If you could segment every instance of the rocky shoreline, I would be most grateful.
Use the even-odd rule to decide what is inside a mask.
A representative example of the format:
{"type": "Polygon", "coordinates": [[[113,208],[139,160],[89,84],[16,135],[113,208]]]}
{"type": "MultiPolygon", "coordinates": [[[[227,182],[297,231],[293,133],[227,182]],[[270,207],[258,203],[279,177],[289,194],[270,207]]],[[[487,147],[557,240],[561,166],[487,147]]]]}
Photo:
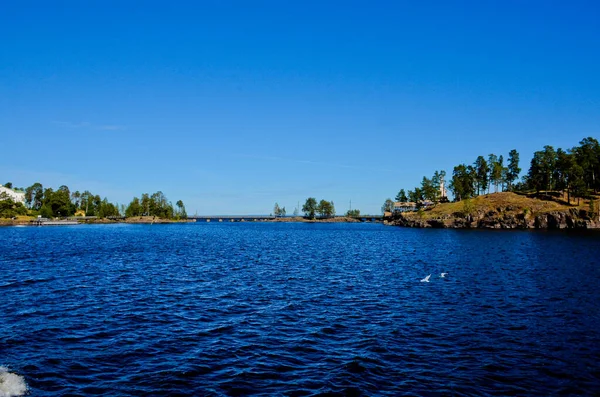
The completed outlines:
{"type": "MultiPolygon", "coordinates": [[[[148,216],[144,216],[140,217],[134,217],[122,219],[111,219],[103,218],[83,220],[78,220],[79,224],[115,224],[119,223],[138,224],[160,224],[183,223],[194,222],[193,220],[181,219],[182,220],[170,219],[165,219],[148,216]]],[[[26,219],[21,218],[19,219],[0,219],[0,226],[33,226],[34,218],[27,217],[26,219]]]]}
{"type": "Polygon", "coordinates": [[[563,211],[555,211],[534,215],[526,211],[515,212],[512,208],[504,209],[500,208],[486,212],[478,212],[464,216],[456,214],[426,220],[417,213],[400,214],[385,222],[389,225],[405,227],[430,228],[479,229],[600,229],[600,220],[591,218],[588,211],[575,208],[563,211]]]}

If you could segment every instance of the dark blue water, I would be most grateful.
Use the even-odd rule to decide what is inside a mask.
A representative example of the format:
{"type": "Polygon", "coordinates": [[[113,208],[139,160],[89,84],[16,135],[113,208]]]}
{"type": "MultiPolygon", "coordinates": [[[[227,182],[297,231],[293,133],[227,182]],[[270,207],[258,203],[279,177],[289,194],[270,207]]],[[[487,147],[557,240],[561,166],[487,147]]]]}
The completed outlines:
{"type": "Polygon", "coordinates": [[[26,380],[32,396],[149,395],[157,396],[284,395],[288,396],[321,395],[477,395],[597,395],[600,391],[600,234],[402,229],[375,224],[212,223],[179,225],[111,225],[33,228],[0,228],[0,363],[26,380]],[[430,283],[419,281],[431,272],[430,283]]]}

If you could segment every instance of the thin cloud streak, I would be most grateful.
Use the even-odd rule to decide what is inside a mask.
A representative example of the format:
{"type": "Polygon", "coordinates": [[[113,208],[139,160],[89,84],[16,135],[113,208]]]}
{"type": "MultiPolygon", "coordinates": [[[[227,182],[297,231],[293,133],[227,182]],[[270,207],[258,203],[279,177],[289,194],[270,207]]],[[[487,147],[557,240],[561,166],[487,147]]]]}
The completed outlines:
{"type": "Polygon", "coordinates": [[[71,128],[87,128],[91,126],[91,123],[87,122],[80,122],[60,121],[53,121],[53,124],[55,124],[66,127],[71,128]]]}
{"type": "Polygon", "coordinates": [[[123,126],[117,125],[100,125],[102,126],[97,126],[96,129],[99,130],[114,131],[123,130],[127,129],[123,126]]]}
{"type": "Polygon", "coordinates": [[[107,124],[99,125],[88,122],[82,122],[60,121],[53,121],[53,123],[67,128],[74,129],[88,129],[108,131],[115,131],[124,130],[127,128],[124,126],[107,124]]]}
{"type": "Polygon", "coordinates": [[[247,158],[251,159],[269,161],[273,161],[290,162],[304,164],[316,165],[332,167],[348,169],[362,170],[380,172],[385,172],[396,173],[399,171],[394,169],[378,168],[359,166],[355,166],[346,164],[336,163],[332,163],[309,160],[288,158],[272,156],[241,155],[236,156],[238,157],[247,158]]]}

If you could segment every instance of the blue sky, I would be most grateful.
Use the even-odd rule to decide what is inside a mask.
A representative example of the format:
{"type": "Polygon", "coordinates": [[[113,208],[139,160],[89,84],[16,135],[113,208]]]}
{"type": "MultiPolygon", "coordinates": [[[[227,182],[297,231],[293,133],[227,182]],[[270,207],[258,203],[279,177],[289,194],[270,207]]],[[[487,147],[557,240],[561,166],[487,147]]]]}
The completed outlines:
{"type": "Polygon", "coordinates": [[[0,179],[25,187],[37,181],[46,186],[68,185],[73,190],[89,190],[118,203],[128,203],[132,197],[161,190],[174,202],[182,198],[189,213],[208,214],[270,213],[276,201],[290,213],[309,196],[334,201],[338,214],[352,206],[364,213],[379,213],[382,203],[402,188],[411,189],[436,170],[450,171],[461,162],[472,163],[478,155],[506,154],[515,147],[521,154],[522,168],[527,169],[532,153],[547,144],[568,149],[589,135],[600,139],[600,3],[593,1],[418,1],[362,2],[351,1],[241,2],[212,0],[195,2],[59,1],[4,1],[0,7],[0,179]]]}

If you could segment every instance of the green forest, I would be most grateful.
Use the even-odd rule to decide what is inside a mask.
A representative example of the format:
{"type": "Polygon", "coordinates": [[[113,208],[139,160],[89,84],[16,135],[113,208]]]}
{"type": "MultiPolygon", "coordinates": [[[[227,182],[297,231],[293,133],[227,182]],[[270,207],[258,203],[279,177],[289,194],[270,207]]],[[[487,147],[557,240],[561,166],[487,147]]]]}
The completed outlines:
{"type": "Polygon", "coordinates": [[[83,192],[77,191],[71,192],[67,185],[62,185],[56,191],[52,188],[45,188],[41,183],[37,182],[26,188],[13,188],[12,182],[7,182],[2,186],[25,193],[25,204],[16,203],[4,193],[0,200],[0,218],[10,218],[21,215],[37,216],[39,215],[45,218],[59,218],[75,216],[82,216],[103,218],[116,217],[153,216],[165,219],[185,219],[187,215],[183,202],[179,200],[174,207],[164,194],[160,191],[153,194],[142,194],[141,198],[135,197],[127,206],[109,202],[107,198],[96,195],[87,190],[83,192]]]}
{"type": "Polygon", "coordinates": [[[313,220],[318,213],[321,218],[327,218],[335,216],[335,207],[333,201],[321,200],[318,202],[314,197],[309,197],[305,202],[302,208],[302,212],[304,212],[305,216],[313,220]]]}
{"type": "MultiPolygon", "coordinates": [[[[569,205],[573,199],[589,198],[592,193],[597,193],[600,188],[600,143],[594,138],[588,137],[581,140],[578,146],[564,149],[546,145],[542,150],[534,152],[527,173],[519,180],[521,171],[519,153],[514,149],[509,152],[506,163],[502,155],[490,154],[486,157],[478,156],[472,164],[463,163],[454,167],[451,177],[446,186],[452,193],[455,202],[493,192],[508,191],[531,193],[539,193],[566,192],[569,205]]],[[[409,191],[401,189],[394,199],[399,202],[413,202],[420,206],[427,202],[435,204],[448,200],[439,192],[440,180],[445,179],[445,171],[436,171],[431,178],[423,177],[421,185],[409,191]]],[[[381,211],[392,211],[394,201],[387,199],[381,211]]]]}

